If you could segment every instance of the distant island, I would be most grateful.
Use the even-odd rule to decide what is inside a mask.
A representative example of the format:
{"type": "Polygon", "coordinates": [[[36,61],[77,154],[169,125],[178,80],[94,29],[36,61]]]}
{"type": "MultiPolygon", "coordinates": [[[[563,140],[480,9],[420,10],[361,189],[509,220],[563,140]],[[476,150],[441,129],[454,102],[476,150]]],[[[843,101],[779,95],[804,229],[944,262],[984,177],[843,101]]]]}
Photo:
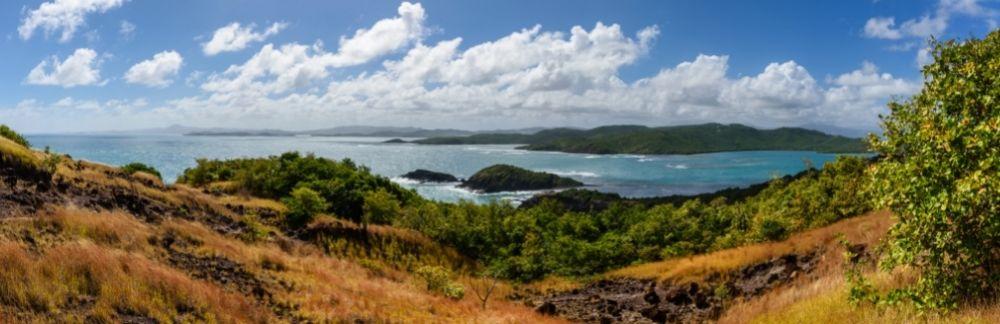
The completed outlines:
{"type": "Polygon", "coordinates": [[[457,182],[460,180],[454,176],[450,174],[439,172],[422,169],[417,169],[417,170],[404,174],[401,177],[403,178],[421,182],[457,182]]]}
{"type": "Polygon", "coordinates": [[[692,154],[731,151],[756,151],[773,150],[812,151],[834,153],[858,153],[867,152],[867,146],[862,139],[827,134],[814,130],[790,127],[771,129],[757,129],[746,125],[709,123],[696,125],[659,127],[651,127],[632,125],[606,126],[587,130],[564,128],[546,129],[533,134],[478,134],[465,136],[435,137],[412,141],[411,143],[432,145],[493,144],[525,144],[518,149],[595,154],[692,154]]]}
{"type": "Polygon", "coordinates": [[[471,176],[459,186],[486,193],[491,193],[507,191],[532,190],[540,190],[579,187],[585,184],[573,179],[561,177],[550,173],[532,171],[514,166],[502,164],[498,164],[482,169],[471,176]]]}

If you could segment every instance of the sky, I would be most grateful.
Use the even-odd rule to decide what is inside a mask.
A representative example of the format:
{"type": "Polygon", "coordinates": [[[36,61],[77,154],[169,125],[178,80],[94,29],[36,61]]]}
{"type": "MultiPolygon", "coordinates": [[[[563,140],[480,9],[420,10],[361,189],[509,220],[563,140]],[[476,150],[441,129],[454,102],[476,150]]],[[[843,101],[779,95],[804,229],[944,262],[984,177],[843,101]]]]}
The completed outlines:
{"type": "Polygon", "coordinates": [[[311,129],[348,125],[415,126],[429,128],[486,129],[559,126],[588,127],[612,124],[676,125],[708,122],[741,123],[764,128],[794,126],[874,132],[889,100],[906,98],[921,89],[920,67],[933,59],[927,40],[982,37],[997,27],[1000,3],[994,0],[709,1],[432,1],[96,0],[7,1],[0,2],[0,122],[26,133],[51,133],[152,128],[178,124],[199,127],[311,129]]]}

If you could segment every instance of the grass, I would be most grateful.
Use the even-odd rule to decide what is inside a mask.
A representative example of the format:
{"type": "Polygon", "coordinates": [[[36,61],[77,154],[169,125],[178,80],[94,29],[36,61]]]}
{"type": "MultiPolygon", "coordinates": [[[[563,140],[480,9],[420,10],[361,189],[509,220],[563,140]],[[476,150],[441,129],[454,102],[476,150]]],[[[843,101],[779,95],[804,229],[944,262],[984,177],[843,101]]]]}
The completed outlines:
{"type": "Polygon", "coordinates": [[[750,245],[689,257],[679,258],[633,266],[610,272],[607,276],[657,279],[663,281],[684,282],[697,281],[712,273],[726,273],[779,256],[792,253],[808,253],[823,247],[825,252],[823,257],[834,262],[823,262],[830,267],[839,267],[839,256],[837,240],[841,234],[852,243],[864,243],[871,246],[877,242],[887,230],[892,221],[888,212],[875,212],[869,214],[840,221],[831,225],[793,235],[785,241],[750,245]]]}
{"type": "MultiPolygon", "coordinates": [[[[922,314],[907,305],[889,308],[881,308],[870,305],[855,306],[850,304],[847,297],[847,287],[842,274],[830,273],[808,284],[797,285],[769,293],[753,300],[740,303],[731,307],[718,322],[728,323],[869,323],[1000,323],[1000,304],[978,305],[965,306],[954,312],[946,314],[922,314]]],[[[912,271],[903,271],[892,274],[868,272],[867,276],[871,277],[878,288],[885,290],[892,287],[897,287],[904,282],[913,280],[912,271]]]]}
{"type": "Polygon", "coordinates": [[[0,248],[0,302],[23,313],[60,317],[67,321],[83,321],[114,322],[121,314],[144,316],[163,322],[169,322],[184,319],[191,321],[249,322],[266,321],[270,316],[255,307],[246,297],[226,292],[218,288],[192,279],[174,269],[167,268],[139,255],[104,249],[86,242],[63,244],[47,250],[38,256],[31,256],[20,243],[2,242],[0,248]],[[87,312],[75,312],[71,310],[90,303],[87,312]]]}
{"type": "Polygon", "coordinates": [[[37,154],[30,149],[6,138],[0,137],[0,162],[7,163],[13,163],[19,165],[26,166],[39,171],[42,167],[42,163],[37,154]]]}

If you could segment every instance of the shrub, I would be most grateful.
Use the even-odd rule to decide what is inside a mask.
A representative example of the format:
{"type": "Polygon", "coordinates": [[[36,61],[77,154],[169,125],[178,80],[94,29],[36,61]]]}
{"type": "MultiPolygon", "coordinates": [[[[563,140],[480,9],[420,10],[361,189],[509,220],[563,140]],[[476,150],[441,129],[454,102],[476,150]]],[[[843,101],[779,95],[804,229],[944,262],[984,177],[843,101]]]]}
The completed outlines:
{"type": "Polygon", "coordinates": [[[7,126],[0,123],[0,136],[8,139],[16,143],[25,147],[30,147],[30,144],[24,137],[7,126]]]}
{"type": "Polygon", "coordinates": [[[424,280],[428,291],[440,293],[446,297],[457,300],[464,298],[464,287],[459,283],[452,281],[450,271],[440,266],[420,266],[415,272],[417,276],[424,280]]]}
{"type": "Polygon", "coordinates": [[[125,172],[130,175],[136,172],[144,172],[153,175],[162,180],[162,175],[158,170],[151,166],[141,163],[137,162],[133,162],[122,166],[121,169],[125,172]]]}
{"type": "Polygon", "coordinates": [[[366,225],[371,224],[385,224],[390,223],[393,218],[400,214],[400,206],[398,201],[387,191],[381,188],[375,191],[366,193],[364,196],[363,215],[362,224],[366,225]]]}
{"type": "Polygon", "coordinates": [[[301,187],[294,190],[288,198],[282,199],[288,208],[288,212],[286,216],[286,221],[292,226],[297,227],[305,225],[312,221],[317,214],[321,213],[329,207],[326,200],[319,195],[316,191],[306,187],[301,187]]]}
{"type": "Polygon", "coordinates": [[[884,138],[870,136],[873,148],[883,155],[883,160],[874,166],[872,187],[879,207],[890,209],[899,221],[890,230],[889,250],[881,265],[887,270],[900,266],[910,266],[920,269],[921,278],[913,285],[901,289],[914,300],[918,308],[954,309],[962,299],[969,301],[996,297],[1000,289],[1000,167],[1000,108],[1000,31],[994,31],[983,39],[972,39],[962,42],[950,41],[933,43],[934,62],[922,68],[925,81],[922,91],[907,100],[889,103],[891,114],[883,117],[884,138]]]}

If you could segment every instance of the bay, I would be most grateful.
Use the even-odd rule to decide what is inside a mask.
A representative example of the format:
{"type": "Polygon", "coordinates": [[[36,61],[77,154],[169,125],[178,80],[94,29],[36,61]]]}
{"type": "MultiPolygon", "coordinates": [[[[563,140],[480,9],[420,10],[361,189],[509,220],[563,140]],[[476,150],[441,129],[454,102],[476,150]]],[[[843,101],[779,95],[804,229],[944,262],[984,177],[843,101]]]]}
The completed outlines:
{"type": "Polygon", "coordinates": [[[767,151],[729,152],[689,155],[596,155],[516,150],[514,145],[473,145],[439,146],[381,143],[388,138],[354,137],[202,137],[171,135],[28,135],[34,147],[48,147],[54,151],[91,161],[114,165],[138,162],[149,164],[161,171],[165,181],[172,182],[187,168],[194,166],[197,158],[224,159],[242,157],[260,157],[295,151],[336,159],[350,158],[357,163],[369,167],[373,172],[390,178],[430,199],[453,202],[462,199],[483,202],[498,199],[520,201],[538,192],[513,192],[493,194],[479,194],[458,188],[455,183],[441,184],[422,184],[399,178],[401,174],[420,168],[449,173],[462,179],[487,166],[503,163],[538,171],[544,171],[580,180],[595,190],[618,193],[630,197],[643,197],[703,193],[736,186],[745,186],[803,170],[809,163],[818,167],[836,158],[835,154],[798,151],[767,151]]]}

